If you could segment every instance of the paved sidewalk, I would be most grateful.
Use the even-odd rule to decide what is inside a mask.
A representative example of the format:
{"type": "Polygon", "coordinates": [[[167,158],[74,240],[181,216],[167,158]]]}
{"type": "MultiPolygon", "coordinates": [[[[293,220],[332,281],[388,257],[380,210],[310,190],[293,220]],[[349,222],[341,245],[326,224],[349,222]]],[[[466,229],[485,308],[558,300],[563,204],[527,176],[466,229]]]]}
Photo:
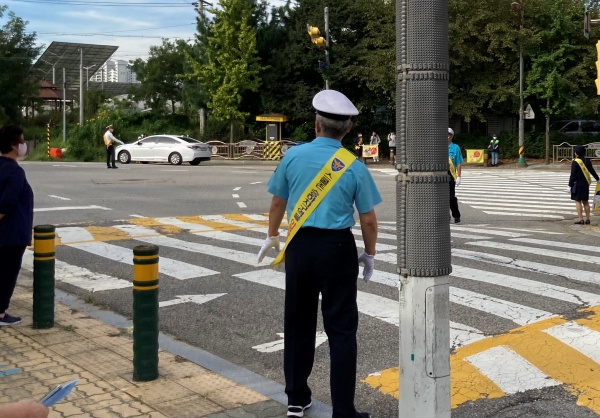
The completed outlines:
{"type": "Polygon", "coordinates": [[[66,400],[52,408],[50,417],[94,418],[117,417],[208,417],[215,418],[238,417],[285,417],[286,407],[248,388],[201,367],[185,359],[163,350],[159,352],[159,379],[152,382],[132,382],[133,356],[131,330],[114,328],[57,302],[55,306],[55,328],[35,331],[32,327],[32,296],[30,288],[17,286],[10,307],[11,314],[23,317],[23,322],[16,327],[0,327],[0,405],[25,399],[38,400],[58,384],[79,378],[78,385],[66,400]]]}

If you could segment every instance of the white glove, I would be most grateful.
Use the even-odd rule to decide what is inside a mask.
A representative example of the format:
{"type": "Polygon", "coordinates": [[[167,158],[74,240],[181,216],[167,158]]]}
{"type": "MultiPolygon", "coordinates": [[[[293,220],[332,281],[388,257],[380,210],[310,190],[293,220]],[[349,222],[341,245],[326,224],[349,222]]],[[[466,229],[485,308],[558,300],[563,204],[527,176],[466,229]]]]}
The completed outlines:
{"type": "Polygon", "coordinates": [[[262,246],[261,249],[258,254],[258,263],[262,262],[267,252],[272,248],[276,249],[276,251],[280,252],[280,245],[279,236],[276,236],[272,237],[267,237],[262,246]]]}
{"type": "Polygon", "coordinates": [[[364,266],[363,273],[363,279],[366,283],[367,282],[369,281],[373,273],[374,265],[374,255],[369,255],[365,252],[364,252],[359,256],[358,261],[360,265],[361,262],[364,266]]]}
{"type": "Polygon", "coordinates": [[[571,193],[572,192],[571,187],[568,187],[566,190],[567,193],[571,193]]]}
{"type": "Polygon", "coordinates": [[[456,186],[459,186],[461,183],[461,177],[459,176],[457,177],[455,182],[456,186]]]}

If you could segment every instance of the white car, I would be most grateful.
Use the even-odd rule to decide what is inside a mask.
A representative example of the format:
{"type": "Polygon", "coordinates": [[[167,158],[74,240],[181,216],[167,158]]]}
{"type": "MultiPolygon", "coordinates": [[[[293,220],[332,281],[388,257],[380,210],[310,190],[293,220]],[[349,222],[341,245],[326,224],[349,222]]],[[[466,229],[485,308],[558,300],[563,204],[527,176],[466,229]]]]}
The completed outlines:
{"type": "Polygon", "coordinates": [[[202,161],[209,161],[211,158],[211,153],[208,145],[192,138],[181,135],[152,135],[144,138],[130,144],[119,145],[115,151],[119,161],[123,164],[128,164],[132,161],[138,161],[143,163],[154,162],[168,162],[174,165],[179,165],[184,162],[188,162],[192,165],[198,165],[202,161]]]}

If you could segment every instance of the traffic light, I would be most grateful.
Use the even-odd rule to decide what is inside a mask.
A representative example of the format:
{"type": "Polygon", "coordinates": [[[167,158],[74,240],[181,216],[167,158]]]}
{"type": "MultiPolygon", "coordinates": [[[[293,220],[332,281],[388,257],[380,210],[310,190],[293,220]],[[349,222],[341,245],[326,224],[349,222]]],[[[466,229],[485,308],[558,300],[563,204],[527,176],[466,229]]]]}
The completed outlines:
{"type": "Polygon", "coordinates": [[[600,41],[598,41],[596,45],[597,53],[597,62],[596,60],[597,76],[595,82],[597,89],[597,95],[600,95],[600,41]]]}
{"type": "Polygon", "coordinates": [[[313,43],[320,47],[325,47],[326,45],[326,40],[321,35],[319,28],[308,25],[307,24],[308,34],[310,35],[312,43],[313,43]]]}

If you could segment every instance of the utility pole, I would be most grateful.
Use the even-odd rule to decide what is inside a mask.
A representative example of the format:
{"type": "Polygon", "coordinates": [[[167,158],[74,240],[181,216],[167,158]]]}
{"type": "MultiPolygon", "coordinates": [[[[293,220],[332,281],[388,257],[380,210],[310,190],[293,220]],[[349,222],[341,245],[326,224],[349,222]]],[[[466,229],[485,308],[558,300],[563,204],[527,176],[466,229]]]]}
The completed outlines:
{"type": "MultiPolygon", "coordinates": [[[[329,23],[329,14],[328,7],[324,7],[325,25],[325,42],[326,40],[325,47],[326,66],[326,70],[329,68],[330,64],[330,49],[329,51],[330,46],[329,23]]],[[[326,90],[330,89],[329,88],[328,81],[327,79],[325,80],[326,84],[326,90]]]]}
{"type": "Polygon", "coordinates": [[[199,122],[200,136],[203,137],[204,135],[206,120],[206,112],[204,108],[200,108],[198,112],[199,114],[199,122]]]}
{"type": "MultiPolygon", "coordinates": [[[[203,0],[198,0],[197,4],[198,17],[203,26],[205,24],[204,5],[212,6],[212,4],[203,0]]],[[[206,122],[206,110],[203,106],[198,110],[199,116],[199,124],[200,134],[203,138],[206,122]]]]}
{"type": "Polygon", "coordinates": [[[86,67],[84,67],[86,71],[86,92],[89,88],[89,69],[90,69],[96,66],[96,64],[86,67]]]}
{"type": "Polygon", "coordinates": [[[447,147],[448,111],[448,4],[446,0],[396,0],[397,102],[396,121],[398,137],[397,148],[397,213],[398,271],[400,278],[399,410],[399,418],[450,418],[450,379],[449,276],[451,269],[449,211],[448,207],[450,178],[447,147]],[[423,225],[422,219],[427,219],[427,225],[423,225]]]}
{"type": "MultiPolygon", "coordinates": [[[[524,155],[524,99],[523,95],[524,75],[523,43],[524,42],[520,38],[519,57],[519,96],[520,100],[519,109],[519,123],[518,127],[519,157],[517,163],[517,167],[522,168],[528,167],[524,155]]],[[[520,13],[520,31],[519,33],[522,39],[522,33],[524,25],[524,7],[523,0],[512,2],[510,7],[515,11],[520,13]]]]}
{"type": "Polygon", "coordinates": [[[83,48],[80,48],[80,96],[79,115],[80,123],[79,121],[80,126],[83,126],[84,122],[84,106],[83,77],[83,48]]]}
{"type": "Polygon", "coordinates": [[[63,142],[66,142],[66,72],[64,66],[63,68],[63,110],[62,114],[63,134],[63,142]]]}

